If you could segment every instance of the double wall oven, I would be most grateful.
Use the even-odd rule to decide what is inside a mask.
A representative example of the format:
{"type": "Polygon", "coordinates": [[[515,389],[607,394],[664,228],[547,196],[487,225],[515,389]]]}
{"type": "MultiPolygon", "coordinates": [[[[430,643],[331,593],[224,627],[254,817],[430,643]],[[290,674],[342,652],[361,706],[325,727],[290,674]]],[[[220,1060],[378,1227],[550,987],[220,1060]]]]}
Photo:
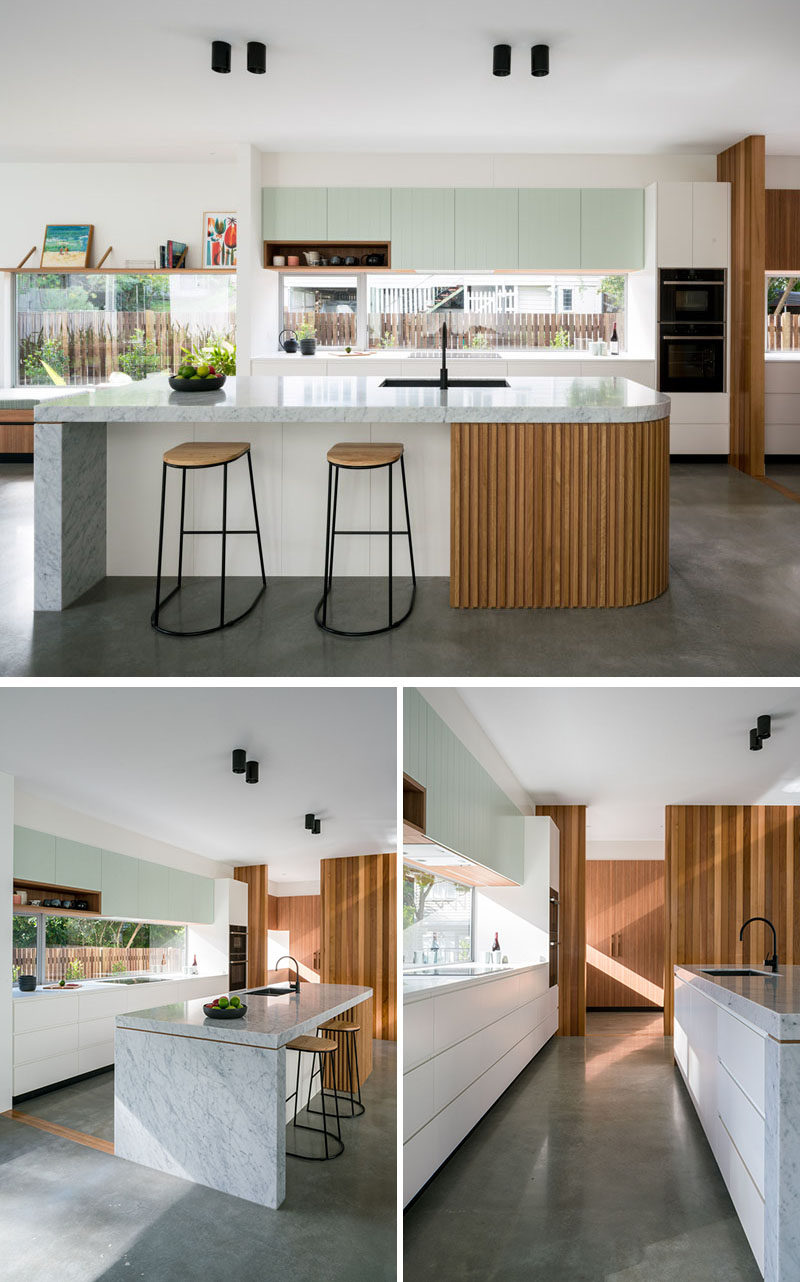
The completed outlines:
{"type": "Polygon", "coordinates": [[[247,984],[247,927],[231,925],[229,929],[229,991],[234,991],[246,988],[247,984]]]}
{"type": "Polygon", "coordinates": [[[726,274],[724,269],[671,269],[661,269],[659,276],[659,341],[658,346],[659,390],[669,393],[696,392],[721,392],[725,390],[726,352],[726,274]]]}

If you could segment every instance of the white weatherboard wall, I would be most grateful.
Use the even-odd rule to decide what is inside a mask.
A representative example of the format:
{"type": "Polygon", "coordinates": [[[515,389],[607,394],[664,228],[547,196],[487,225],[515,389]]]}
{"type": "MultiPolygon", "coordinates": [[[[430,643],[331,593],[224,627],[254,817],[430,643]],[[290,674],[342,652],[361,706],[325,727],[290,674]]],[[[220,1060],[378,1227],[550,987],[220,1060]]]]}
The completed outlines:
{"type": "Polygon", "coordinates": [[[501,945],[501,955],[507,955],[511,965],[535,964],[547,960],[549,947],[549,888],[558,886],[559,830],[549,817],[525,817],[524,822],[525,837],[524,856],[524,879],[520,887],[476,888],[475,905],[475,955],[478,960],[491,948],[496,931],[501,945]]]}
{"type": "MultiPolygon", "coordinates": [[[[12,901],[13,881],[14,802],[14,776],[0,772],[0,902],[10,906],[12,901]]],[[[0,1113],[11,1108],[12,1094],[12,1051],[13,1031],[10,989],[5,1000],[0,1006],[0,1113]]],[[[6,976],[11,976],[12,958],[12,914],[7,910],[0,918],[0,967],[6,976]]]]}

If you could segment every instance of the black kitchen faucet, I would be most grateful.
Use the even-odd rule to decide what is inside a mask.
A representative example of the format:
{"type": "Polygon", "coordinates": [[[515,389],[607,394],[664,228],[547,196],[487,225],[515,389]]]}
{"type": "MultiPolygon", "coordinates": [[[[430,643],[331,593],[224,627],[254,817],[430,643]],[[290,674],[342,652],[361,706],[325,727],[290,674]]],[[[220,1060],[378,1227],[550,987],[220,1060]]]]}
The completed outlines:
{"type": "Polygon", "coordinates": [[[741,928],[739,938],[742,941],[745,928],[753,922],[761,921],[768,925],[772,931],[773,937],[773,955],[765,957],[764,966],[770,966],[773,972],[777,974],[778,968],[777,941],[776,931],[774,925],[769,919],[759,916],[755,916],[747,920],[741,928]]]}
{"type": "Polygon", "coordinates": [[[443,321],[442,330],[442,364],[440,374],[439,385],[441,390],[447,390],[449,385],[449,379],[446,360],[447,342],[447,324],[443,321]]]}

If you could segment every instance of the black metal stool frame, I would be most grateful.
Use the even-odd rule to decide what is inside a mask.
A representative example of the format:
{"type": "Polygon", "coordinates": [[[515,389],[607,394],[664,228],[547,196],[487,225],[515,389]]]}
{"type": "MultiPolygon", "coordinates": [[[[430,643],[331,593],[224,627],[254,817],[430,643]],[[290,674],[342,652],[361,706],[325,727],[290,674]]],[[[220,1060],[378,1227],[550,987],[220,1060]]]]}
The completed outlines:
{"type": "Polygon", "coordinates": [[[267,586],[254,482],[251,454],[249,449],[245,452],[247,457],[255,526],[254,530],[227,530],[227,502],[228,462],[223,463],[223,505],[222,528],[218,530],[188,530],[184,529],[186,476],[188,470],[197,471],[219,466],[219,462],[190,467],[163,462],[155,607],[151,615],[151,626],[157,631],[165,635],[187,637],[207,635],[234,625],[246,617],[254,608],[267,586]],[[166,628],[159,623],[160,610],[180,591],[182,584],[183,543],[185,535],[199,535],[204,534],[222,534],[220,602],[220,623],[212,627],[191,631],[183,631],[166,628]],[[262,586],[254,599],[247,609],[232,619],[225,621],[225,597],[227,536],[236,534],[255,534],[257,539],[262,581],[262,586]],[[169,467],[182,471],[180,531],[177,584],[164,598],[160,600],[161,589],[167,471],[169,467]]]}
{"type": "Polygon", "coordinates": [[[314,1078],[319,1072],[322,1101],[321,1115],[323,1119],[323,1128],[318,1128],[298,1123],[297,1118],[301,1063],[301,1056],[309,1051],[297,1051],[298,1059],[295,1089],[287,1098],[286,1103],[294,1098],[295,1104],[292,1124],[294,1129],[308,1130],[318,1135],[324,1135],[325,1157],[303,1154],[286,1149],[287,1155],[303,1160],[314,1161],[332,1160],[344,1151],[344,1143],[341,1137],[341,1122],[338,1106],[338,1097],[336,1101],[336,1110],[337,1134],[328,1131],[327,1126],[328,1115],[325,1109],[325,1095],[323,1087],[323,1055],[319,1052],[312,1052],[312,1070],[310,1078],[306,1108],[307,1113],[317,1112],[310,1108],[311,1095],[314,1078]],[[336,1152],[329,1154],[329,1140],[337,1142],[340,1146],[336,1152]],[[318,1061],[318,1067],[314,1067],[314,1061],[318,1061]]]}
{"type": "Polygon", "coordinates": [[[323,593],[315,608],[314,617],[318,627],[332,634],[349,637],[362,637],[382,634],[398,627],[408,618],[414,607],[416,591],[416,579],[403,453],[399,459],[401,470],[406,523],[406,529],[394,531],[392,527],[392,473],[395,460],[391,463],[379,463],[367,466],[354,466],[329,462],[327,508],[325,565],[323,593]],[[387,626],[363,631],[348,631],[332,627],[327,622],[327,602],[332,589],[334,550],[336,533],[343,535],[381,536],[388,535],[388,602],[389,622],[387,626]],[[378,469],[388,467],[388,530],[336,530],[336,518],[338,498],[339,470],[351,470],[360,472],[378,469]],[[412,581],[412,590],[409,608],[401,618],[393,620],[393,583],[392,576],[393,554],[393,537],[407,534],[408,540],[412,581]]]}
{"type": "MultiPolygon", "coordinates": [[[[337,1087],[328,1090],[328,1098],[335,1097],[337,1106],[337,1113],[339,1100],[343,1101],[345,1105],[349,1102],[351,1107],[350,1114],[343,1114],[344,1119],[360,1116],[365,1113],[365,1106],[362,1101],[357,1046],[355,1034],[341,1029],[341,1035],[345,1038],[347,1071],[348,1076],[349,1092],[342,1091],[337,1087]],[[355,1091],[354,1089],[353,1068],[355,1064],[355,1091]]],[[[317,1036],[325,1036],[338,1031],[333,1029],[317,1029],[317,1036]]],[[[307,1111],[316,1115],[321,1115],[319,1110],[312,1109],[308,1106],[307,1111]]],[[[325,1088],[321,1086],[321,1092],[324,1106],[325,1088]]]]}

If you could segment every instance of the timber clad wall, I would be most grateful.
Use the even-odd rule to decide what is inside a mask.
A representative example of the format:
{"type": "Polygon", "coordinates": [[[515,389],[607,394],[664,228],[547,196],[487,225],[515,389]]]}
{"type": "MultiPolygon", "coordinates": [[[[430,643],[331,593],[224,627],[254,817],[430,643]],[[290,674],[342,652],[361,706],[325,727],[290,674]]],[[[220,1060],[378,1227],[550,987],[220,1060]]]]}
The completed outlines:
{"type": "Polygon", "coordinates": [[[308,972],[319,973],[319,955],[321,944],[321,900],[319,895],[297,896],[277,896],[269,895],[268,921],[269,931],[288,931],[290,936],[289,951],[299,963],[301,970],[301,979],[310,979],[308,972]]]}
{"type": "Polygon", "coordinates": [[[255,865],[234,868],[234,878],[248,885],[248,969],[247,986],[251,988],[267,983],[268,872],[268,865],[255,865]]]}
{"type": "Polygon", "coordinates": [[[664,861],[617,859],[613,860],[589,860],[586,865],[587,937],[587,1007],[661,1007],[663,1003],[664,964],[664,861]]]}
{"type": "Polygon", "coordinates": [[[666,811],[666,896],[667,912],[665,984],[665,1033],[672,1034],[674,964],[761,964],[771,948],[771,932],[760,922],[749,927],[741,944],[738,938],[740,927],[749,916],[765,916],[775,924],[780,965],[800,965],[800,917],[794,903],[800,888],[800,806],[667,806],[666,811]]]}
{"type": "Polygon", "coordinates": [[[559,876],[560,880],[559,969],[559,1036],[585,1036],[586,991],[586,806],[536,806],[536,814],[550,817],[560,831],[560,853],[559,876]]]}

